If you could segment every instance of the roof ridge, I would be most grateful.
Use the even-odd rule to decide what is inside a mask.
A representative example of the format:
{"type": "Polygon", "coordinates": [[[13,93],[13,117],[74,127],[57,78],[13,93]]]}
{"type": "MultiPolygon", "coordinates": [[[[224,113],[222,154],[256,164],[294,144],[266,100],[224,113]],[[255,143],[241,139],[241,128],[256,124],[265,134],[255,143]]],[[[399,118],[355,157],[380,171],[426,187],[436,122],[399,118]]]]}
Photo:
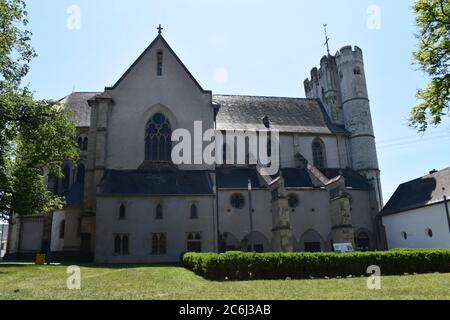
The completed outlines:
{"type": "Polygon", "coordinates": [[[279,99],[286,99],[299,100],[303,100],[314,101],[318,99],[305,98],[299,97],[295,97],[275,96],[271,96],[257,95],[253,95],[233,94],[213,94],[213,98],[216,97],[220,96],[229,97],[241,97],[260,98],[279,99]]]}

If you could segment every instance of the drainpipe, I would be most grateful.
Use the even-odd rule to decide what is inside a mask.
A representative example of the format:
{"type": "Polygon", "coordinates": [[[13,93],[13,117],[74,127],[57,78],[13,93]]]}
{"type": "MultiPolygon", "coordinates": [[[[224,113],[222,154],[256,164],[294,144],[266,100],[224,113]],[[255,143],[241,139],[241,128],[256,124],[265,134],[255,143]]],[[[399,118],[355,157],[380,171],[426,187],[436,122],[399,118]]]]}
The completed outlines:
{"type": "Polygon", "coordinates": [[[448,201],[446,196],[444,194],[444,203],[446,211],[447,220],[449,228],[449,233],[450,231],[450,215],[448,201]]]}

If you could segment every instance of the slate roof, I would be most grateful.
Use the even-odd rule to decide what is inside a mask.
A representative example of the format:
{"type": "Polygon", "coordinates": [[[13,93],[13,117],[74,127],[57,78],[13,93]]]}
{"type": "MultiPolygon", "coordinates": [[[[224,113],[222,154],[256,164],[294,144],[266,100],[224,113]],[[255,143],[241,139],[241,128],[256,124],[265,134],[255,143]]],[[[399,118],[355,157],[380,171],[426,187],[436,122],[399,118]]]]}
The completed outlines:
{"type": "Polygon", "coordinates": [[[444,195],[450,196],[450,167],[441,171],[436,172],[414,180],[401,184],[381,212],[380,215],[385,216],[394,214],[409,210],[423,207],[441,202],[444,200],[444,195]]]}
{"type": "MultiPolygon", "coordinates": [[[[218,187],[224,189],[247,189],[249,178],[252,182],[252,187],[256,189],[266,187],[261,183],[255,168],[244,168],[223,166],[217,169],[216,174],[218,187]]],[[[285,185],[286,188],[317,188],[318,186],[314,185],[312,178],[306,169],[288,168],[282,168],[281,170],[285,185]]],[[[347,189],[369,190],[370,186],[365,177],[351,169],[339,170],[341,169],[325,169],[324,172],[327,178],[332,179],[336,177],[342,173],[345,179],[347,189]]]]}
{"type": "Polygon", "coordinates": [[[324,175],[329,179],[333,179],[342,174],[345,179],[346,188],[352,189],[365,190],[369,190],[371,187],[369,183],[366,178],[354,170],[348,168],[346,169],[325,169],[321,170],[324,175]]]}
{"type": "Polygon", "coordinates": [[[213,195],[212,182],[206,171],[168,171],[164,172],[136,170],[129,171],[111,170],[107,170],[100,186],[100,191],[99,195],[107,196],[114,195],[119,195],[123,196],[130,195],[213,195]]]}
{"type": "Polygon", "coordinates": [[[255,129],[262,130],[267,129],[263,123],[263,118],[267,116],[270,122],[270,128],[279,130],[281,132],[318,134],[329,134],[346,133],[346,130],[342,127],[332,124],[324,108],[319,101],[314,99],[292,98],[253,96],[221,95],[213,95],[213,104],[221,105],[216,118],[217,130],[240,130],[255,129]]]}
{"type": "Polygon", "coordinates": [[[70,120],[75,123],[76,127],[90,127],[90,121],[91,109],[88,104],[88,100],[101,93],[98,92],[75,92],[60,100],[61,104],[65,104],[66,109],[74,112],[70,115],[70,120]]]}
{"type": "Polygon", "coordinates": [[[243,168],[227,166],[217,167],[216,176],[218,188],[227,189],[248,189],[248,180],[252,180],[252,187],[256,189],[260,188],[264,188],[264,185],[259,181],[258,174],[255,168],[243,168]]]}

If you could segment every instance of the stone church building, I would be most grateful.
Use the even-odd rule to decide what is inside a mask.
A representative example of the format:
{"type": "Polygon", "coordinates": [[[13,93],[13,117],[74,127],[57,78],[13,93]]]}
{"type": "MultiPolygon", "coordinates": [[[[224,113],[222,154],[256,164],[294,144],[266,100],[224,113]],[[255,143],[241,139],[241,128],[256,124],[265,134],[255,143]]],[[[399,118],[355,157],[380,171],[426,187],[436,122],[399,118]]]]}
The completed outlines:
{"type": "Polygon", "coordinates": [[[25,259],[40,251],[51,252],[52,259],[93,260],[98,263],[150,263],[177,262],[184,251],[213,252],[235,250],[267,252],[276,251],[331,251],[333,243],[353,243],[358,250],[385,249],[384,232],[377,216],[383,204],[374,134],[365,77],[362,51],[357,47],[345,46],[334,55],[323,56],[319,68],[312,68],[311,77],[304,82],[306,98],[218,95],[203,89],[159,32],[156,38],[115,84],[101,92],[73,92],[60,102],[73,112],[72,119],[76,125],[80,156],[77,163],[67,162],[63,164],[64,179],[48,178],[48,189],[67,198],[65,210],[43,215],[11,219],[7,256],[11,259],[25,259]],[[202,121],[203,130],[212,129],[221,132],[270,128],[279,131],[280,171],[275,176],[263,176],[258,165],[173,164],[170,155],[172,147],[171,135],[174,130],[182,128],[194,133],[194,121],[202,121]]]}

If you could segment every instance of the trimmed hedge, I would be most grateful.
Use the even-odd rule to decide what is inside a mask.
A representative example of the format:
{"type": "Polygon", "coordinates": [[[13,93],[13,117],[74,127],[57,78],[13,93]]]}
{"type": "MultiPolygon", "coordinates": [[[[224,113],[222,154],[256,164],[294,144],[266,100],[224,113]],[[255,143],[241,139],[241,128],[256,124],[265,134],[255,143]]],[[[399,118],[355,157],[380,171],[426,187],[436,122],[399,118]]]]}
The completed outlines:
{"type": "Polygon", "coordinates": [[[345,254],[327,253],[259,253],[228,252],[223,254],[207,253],[186,253],[182,260],[186,268],[203,277],[210,280],[241,280],[260,279],[271,280],[291,278],[291,279],[320,278],[328,277],[367,276],[367,268],[372,265],[380,266],[382,275],[398,275],[418,273],[450,272],[450,250],[443,249],[421,250],[408,250],[398,250],[374,252],[358,252],[345,254]]]}

